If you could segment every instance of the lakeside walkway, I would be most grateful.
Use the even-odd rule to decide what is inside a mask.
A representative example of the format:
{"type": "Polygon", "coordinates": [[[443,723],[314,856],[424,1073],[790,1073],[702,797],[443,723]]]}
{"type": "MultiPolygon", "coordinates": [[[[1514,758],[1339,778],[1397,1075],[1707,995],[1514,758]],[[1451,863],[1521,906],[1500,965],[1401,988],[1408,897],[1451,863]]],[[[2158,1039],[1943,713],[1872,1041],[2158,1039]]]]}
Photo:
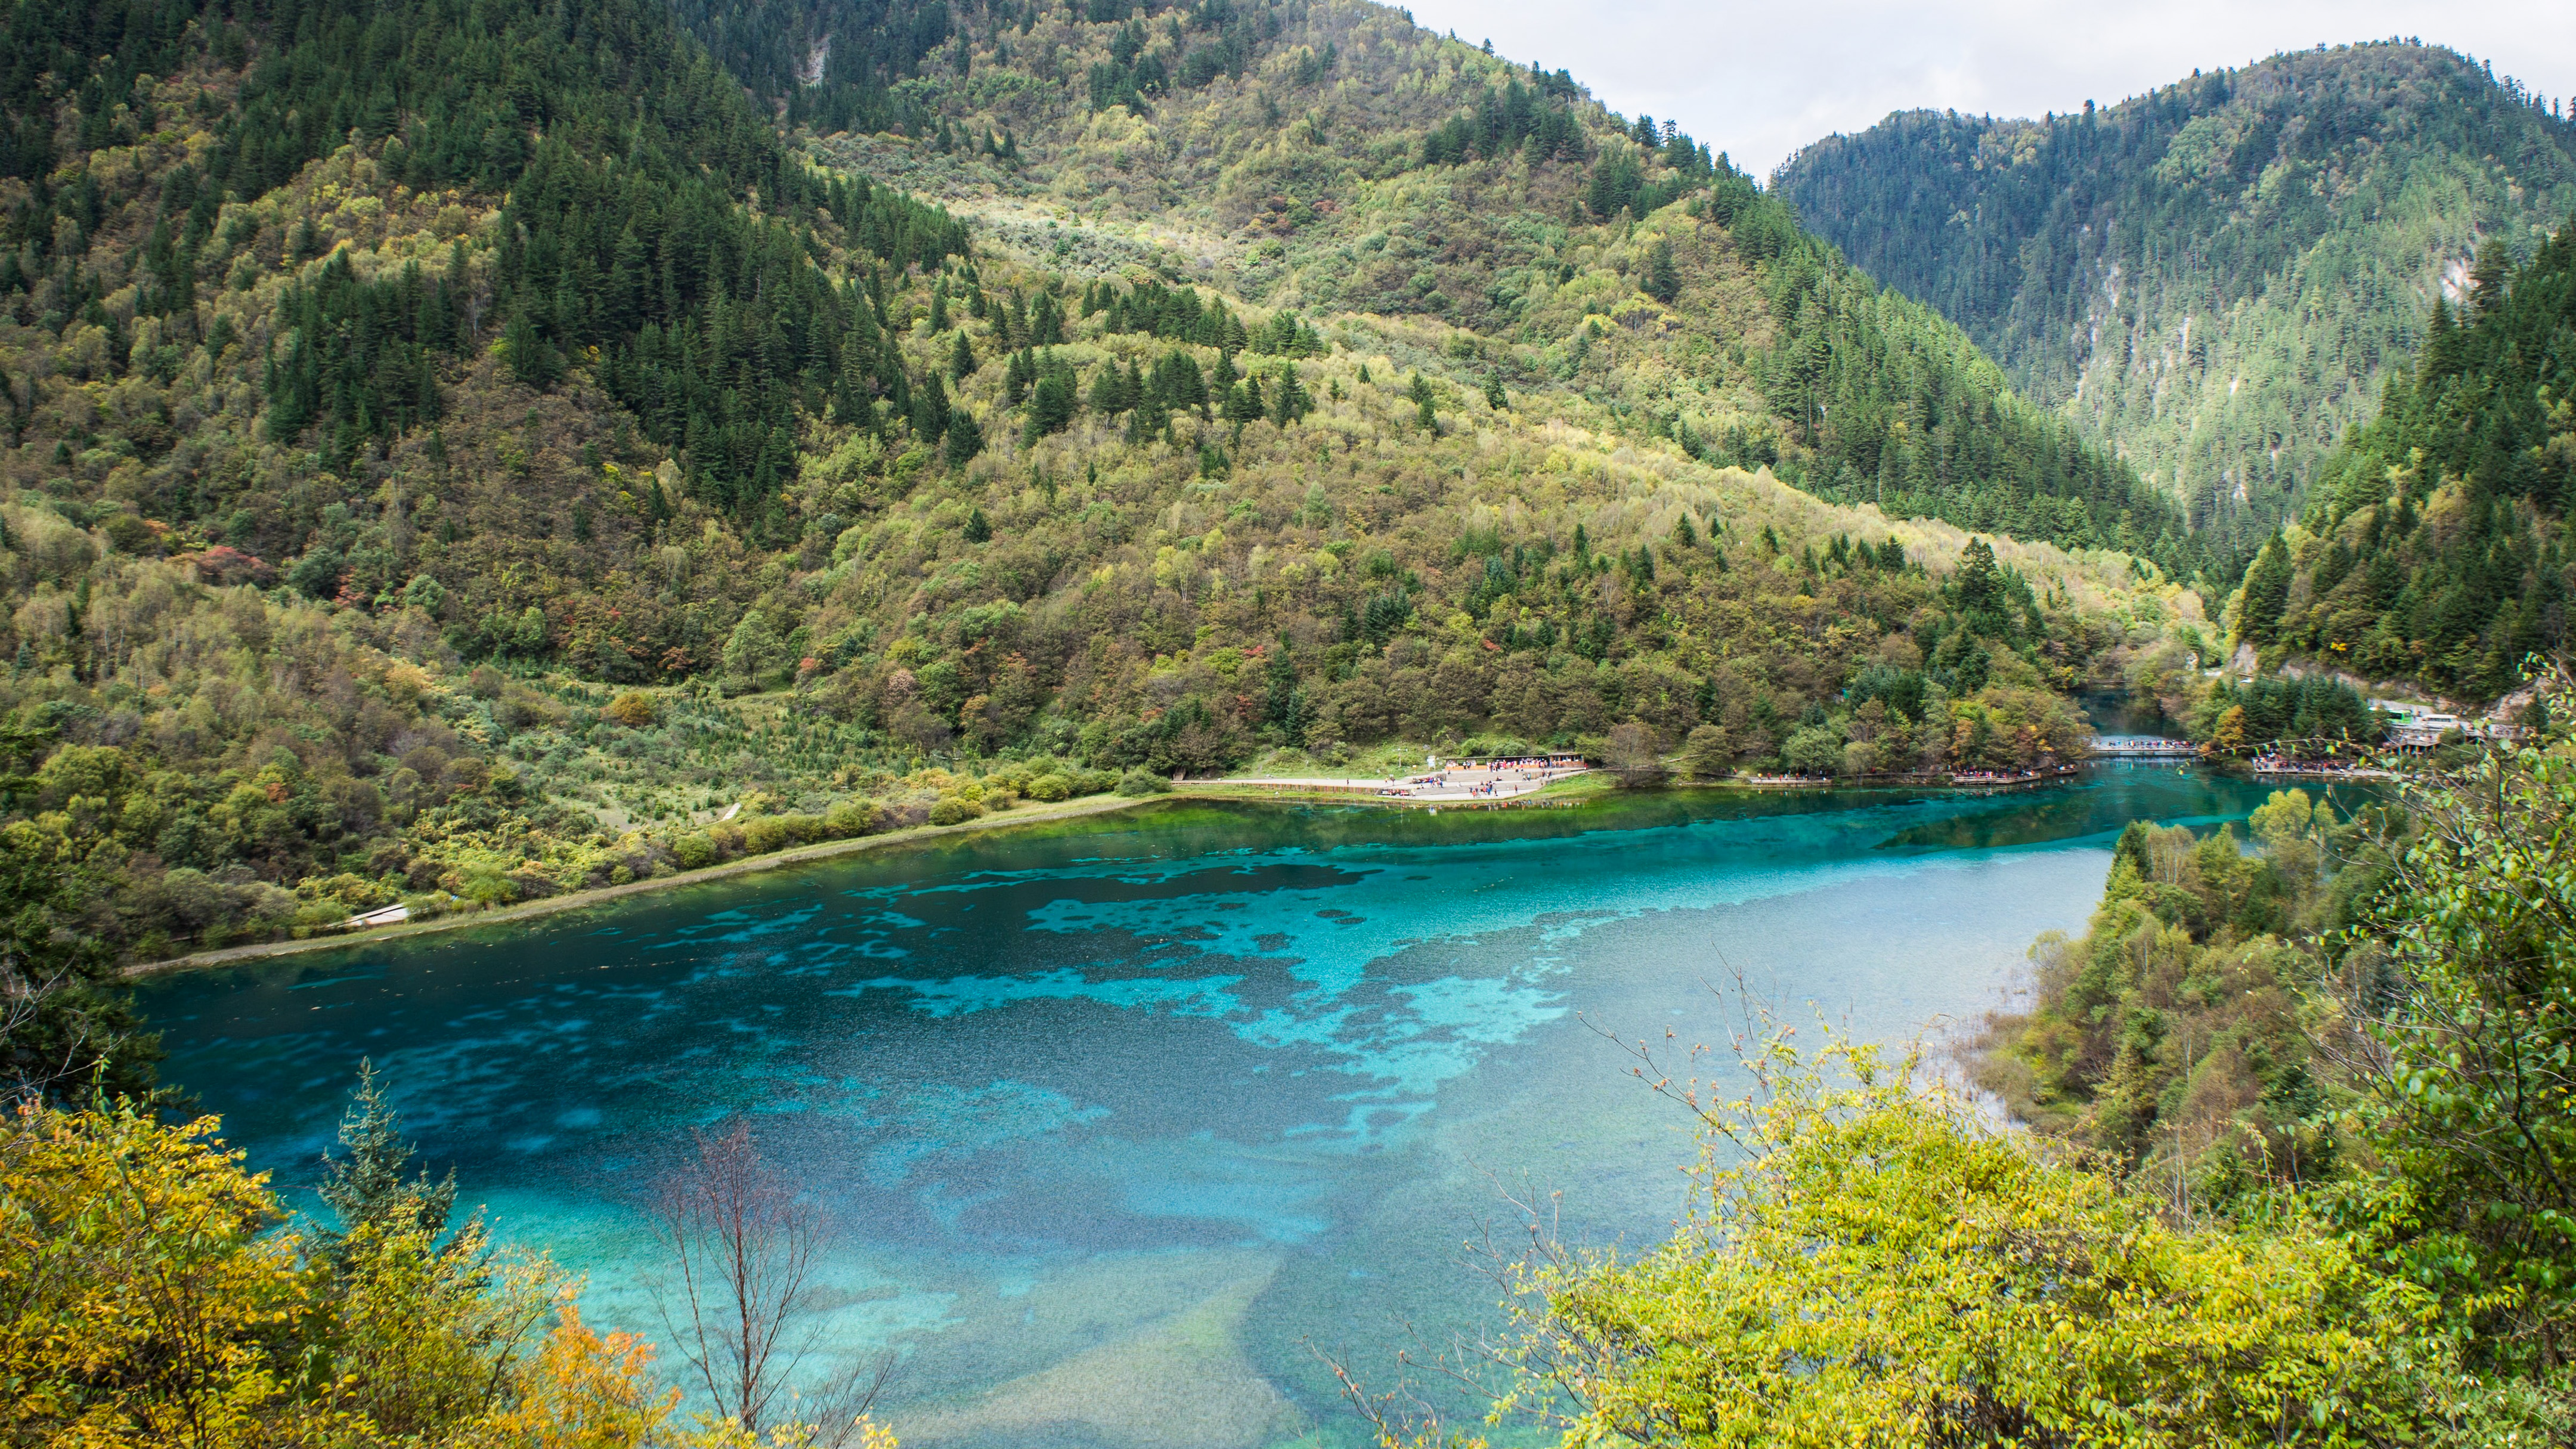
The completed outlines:
{"type": "Polygon", "coordinates": [[[2197,758],[2201,748],[2187,739],[2140,736],[2096,736],[2089,739],[2090,755],[2096,758],[2197,758]]]}
{"type": "Polygon", "coordinates": [[[1438,803],[1509,799],[1534,794],[1551,784],[1591,772],[1589,767],[1541,762],[1506,761],[1483,765],[1447,767],[1410,776],[1369,777],[1238,777],[1189,783],[1266,787],[1308,791],[1361,794],[1438,803]]]}

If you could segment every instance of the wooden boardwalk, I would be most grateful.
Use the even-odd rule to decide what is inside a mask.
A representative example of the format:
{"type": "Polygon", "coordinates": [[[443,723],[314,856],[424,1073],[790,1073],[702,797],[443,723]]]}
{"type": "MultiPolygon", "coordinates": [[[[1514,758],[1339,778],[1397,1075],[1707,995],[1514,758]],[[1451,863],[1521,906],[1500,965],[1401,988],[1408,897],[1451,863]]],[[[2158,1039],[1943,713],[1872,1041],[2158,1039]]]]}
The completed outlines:
{"type": "Polygon", "coordinates": [[[2188,740],[2157,737],[2129,736],[2094,737],[2089,743],[2092,758],[2196,758],[2201,754],[2200,747],[2188,740]]]}

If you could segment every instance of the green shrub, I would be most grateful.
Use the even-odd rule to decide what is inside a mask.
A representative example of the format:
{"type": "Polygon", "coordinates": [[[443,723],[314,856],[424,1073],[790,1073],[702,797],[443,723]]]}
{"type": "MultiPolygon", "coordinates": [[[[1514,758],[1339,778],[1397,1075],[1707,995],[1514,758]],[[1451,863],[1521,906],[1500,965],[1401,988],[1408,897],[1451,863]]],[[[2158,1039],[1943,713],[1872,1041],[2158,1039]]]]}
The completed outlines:
{"type": "Polygon", "coordinates": [[[502,725],[513,730],[560,725],[564,719],[564,711],[551,701],[531,690],[521,687],[513,686],[505,689],[493,708],[494,717],[502,725]]]}
{"type": "Polygon", "coordinates": [[[716,847],[705,834],[693,833],[678,838],[671,843],[671,853],[682,868],[695,870],[713,864],[717,858],[716,847]]]}
{"type": "Polygon", "coordinates": [[[1039,777],[1027,786],[1027,797],[1033,800],[1050,803],[1062,801],[1070,797],[1073,787],[1063,774],[1050,774],[1039,777]]]}
{"type": "Polygon", "coordinates": [[[1116,782],[1116,793],[1125,797],[1140,797],[1169,791],[1171,786],[1168,780],[1152,771],[1139,767],[1130,770],[1116,782]]]}
{"type": "Polygon", "coordinates": [[[1691,779],[1706,781],[1723,779],[1733,771],[1733,743],[1729,732],[1723,725],[1703,724],[1693,729],[1686,739],[1683,750],[1684,769],[1691,779]]]}
{"type": "Polygon", "coordinates": [[[788,842],[788,833],[783,818],[765,816],[752,819],[744,827],[744,838],[747,850],[755,854],[766,854],[782,848],[788,842]]]}
{"type": "Polygon", "coordinates": [[[929,823],[935,826],[953,826],[979,817],[984,813],[983,808],[973,802],[954,796],[940,799],[932,808],[929,815],[929,823]]]}
{"type": "Polygon", "coordinates": [[[112,546],[122,553],[137,555],[158,553],[158,538],[151,526],[142,519],[130,513],[118,513],[107,519],[103,527],[112,546]]]}
{"type": "Polygon", "coordinates": [[[477,869],[464,876],[458,894],[479,905],[488,907],[509,904],[518,898],[518,889],[509,878],[496,870],[477,869]]]}
{"type": "Polygon", "coordinates": [[[1840,733],[1829,725],[1802,727],[1792,734],[1783,748],[1783,756],[1790,769],[1802,774],[1820,775],[1833,773],[1842,765],[1844,741],[1840,733]]]}
{"type": "Polygon", "coordinates": [[[1082,796],[1098,795],[1111,792],[1118,787],[1121,778],[1117,772],[1108,770],[1090,770],[1081,772],[1075,783],[1075,794],[1082,796]]]}

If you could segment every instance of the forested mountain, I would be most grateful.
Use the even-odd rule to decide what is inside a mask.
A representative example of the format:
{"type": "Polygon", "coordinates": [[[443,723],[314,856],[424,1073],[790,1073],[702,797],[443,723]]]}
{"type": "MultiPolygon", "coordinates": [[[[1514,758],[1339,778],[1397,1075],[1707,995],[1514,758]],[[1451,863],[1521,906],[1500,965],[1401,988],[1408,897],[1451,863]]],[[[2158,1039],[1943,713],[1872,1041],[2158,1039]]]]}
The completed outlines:
{"type": "Polygon", "coordinates": [[[2489,240],[2524,254],[2576,208],[2576,121],[2455,51],[2393,41],[2294,53],[2192,78],[2107,108],[2028,122],[1917,111],[1805,148],[1774,177],[1773,192],[1883,284],[1935,306],[1999,360],[2026,396],[2080,421],[2091,436],[2109,442],[2242,558],[2300,505],[2327,452],[2378,411],[2383,377],[2422,345],[2434,301],[2459,294],[2470,258],[2489,240]]]}
{"type": "Polygon", "coordinates": [[[2023,405],[1956,327],[1874,287],[1723,161],[1670,128],[1609,115],[1563,75],[1513,65],[1361,3],[726,9],[589,0],[544,9],[440,0],[90,8],[24,0],[11,12],[0,287],[6,831],[30,882],[59,888],[8,939],[136,955],[320,924],[398,898],[429,911],[653,874],[729,855],[1105,788],[1125,771],[1221,770],[1273,749],[1337,759],[1380,742],[1595,742],[1620,725],[1705,763],[1852,770],[2006,764],[2070,746],[2079,724],[2060,694],[2194,627],[2199,602],[2172,582],[2209,563],[2172,508],[2056,418],[2023,405]]]}
{"type": "Polygon", "coordinates": [[[987,32],[968,24],[901,89],[942,108],[923,145],[885,136],[826,138],[817,148],[983,217],[1075,278],[1142,266],[1278,308],[1443,322],[1445,363],[1469,387],[1486,382],[1582,401],[1627,436],[1670,440],[1701,461],[1763,467],[1814,493],[2075,546],[2122,546],[2187,575],[2205,560],[2174,510],[2062,425],[2023,406],[1963,335],[1927,309],[1882,294],[1728,163],[1670,125],[1608,114],[1562,73],[1520,66],[1421,31],[1394,11],[1363,4],[1200,5],[1152,15],[1107,1],[1080,14],[1020,6],[987,32]]]}
{"type": "MultiPolygon", "coordinates": [[[[2027,767],[2080,750],[2079,686],[2122,679],[2223,747],[2373,726],[2358,693],[2326,675],[2209,683],[2201,593],[2254,557],[2230,620],[2246,643],[2489,692],[2561,637],[2576,315],[2576,227],[2518,268],[2496,236],[2320,486],[2308,522],[2250,548],[2288,487],[2232,475],[2215,537],[2061,414],[2023,401],[1962,329],[1869,277],[1690,137],[1358,0],[856,1],[10,0],[0,70],[0,994],[0,1272],[12,1442],[724,1445],[810,1441],[752,1408],[684,1430],[638,1339],[589,1331],[545,1260],[493,1256],[364,1079],[307,1219],[201,1122],[168,1122],[123,968],[198,947],[321,930],[395,900],[425,915],[521,899],[1258,762],[1287,773],[1546,744],[1824,777],[2027,767]]],[[[1573,1437],[1756,1443],[1822,1425],[1875,1442],[2566,1443],[2576,1208],[2564,1103],[2575,804],[2565,700],[2543,698],[2538,735],[2351,824],[2285,795],[2255,817],[2260,850],[2139,826],[2086,938],[2046,945],[2031,1012],[2000,1022],[1979,1065],[2016,1108],[2133,1169],[2118,1182],[1995,1129],[1980,1107],[1838,1038],[1739,1037],[1766,1090],[1730,1108],[1639,1064],[1701,1117],[1706,1192],[1666,1245],[1616,1259],[1534,1242],[1501,1414],[1545,1401],[1573,1437]]],[[[2347,152],[2316,112],[2230,108],[2315,61],[2299,56],[2170,101],[2177,210],[2074,229],[2078,259],[2191,231],[2250,270],[2348,183],[2425,218],[2404,127],[2347,152]]],[[[664,1198],[674,1235],[763,1215],[761,1259],[813,1250],[742,1130],[695,1136],[696,1174],[664,1198]]],[[[2485,118],[2526,197],[2564,131],[2505,92],[2485,118]]],[[[815,1443],[891,1444],[841,1396],[782,1394],[790,1417],[841,1405],[815,1443]]],[[[2017,132],[2069,166],[2128,121],[2017,132]]],[[[2386,284],[2368,238],[2291,259],[2386,284]]],[[[2457,62],[2388,46],[2395,73],[2457,62]]]]}
{"type": "Polygon", "coordinates": [[[2482,252],[2459,310],[2437,300],[2419,357],[2391,375],[2381,412],[2325,463],[2306,524],[2270,541],[2251,568],[2234,607],[2237,635],[2269,652],[2297,654],[2373,678],[2407,679],[2453,697],[2485,701],[2521,685],[2532,654],[2556,655],[2567,641],[2569,491],[2576,486],[2576,224],[2570,224],[2516,269],[2498,244],[2482,252]]]}

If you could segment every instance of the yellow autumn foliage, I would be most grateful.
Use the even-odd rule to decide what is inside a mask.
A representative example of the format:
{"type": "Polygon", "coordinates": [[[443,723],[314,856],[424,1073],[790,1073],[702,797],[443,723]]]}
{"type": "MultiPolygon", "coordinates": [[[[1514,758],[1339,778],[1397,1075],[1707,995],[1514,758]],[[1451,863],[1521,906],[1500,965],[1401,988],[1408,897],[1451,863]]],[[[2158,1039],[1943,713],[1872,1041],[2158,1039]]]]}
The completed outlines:
{"type": "MultiPolygon", "coordinates": [[[[264,1173],[249,1172],[210,1116],[174,1125],[121,1100],[75,1111],[26,1102],[0,1128],[0,1444],[76,1449],[316,1449],[399,1444],[431,1449],[798,1449],[813,1437],[798,1425],[757,1437],[729,1422],[669,1427],[681,1395],[655,1379],[649,1345],[626,1333],[598,1333],[578,1315],[575,1283],[542,1259],[496,1255],[478,1218],[439,1242],[428,1232],[363,1224],[339,1236],[287,1215],[264,1173]]],[[[891,1433],[862,1420],[857,1449],[896,1449],[891,1433]]]]}
{"type": "Polygon", "coordinates": [[[2448,1442],[2473,1390],[2424,1290],[2373,1270],[2344,1238],[2293,1213],[2264,1224],[2174,1225],[2104,1174],[2049,1159],[2030,1137],[1991,1127],[1970,1102],[1841,1041],[1806,1059],[1777,1037],[1756,1062],[1762,1094],[1703,1112],[1711,1144],[1703,1209],[1670,1240],[1641,1258],[1560,1254],[1525,1266],[1521,1372],[1511,1408],[1554,1408],[1570,1445],[1769,1446],[1992,1444],[2163,1446],[2343,1445],[2448,1442]]]}

